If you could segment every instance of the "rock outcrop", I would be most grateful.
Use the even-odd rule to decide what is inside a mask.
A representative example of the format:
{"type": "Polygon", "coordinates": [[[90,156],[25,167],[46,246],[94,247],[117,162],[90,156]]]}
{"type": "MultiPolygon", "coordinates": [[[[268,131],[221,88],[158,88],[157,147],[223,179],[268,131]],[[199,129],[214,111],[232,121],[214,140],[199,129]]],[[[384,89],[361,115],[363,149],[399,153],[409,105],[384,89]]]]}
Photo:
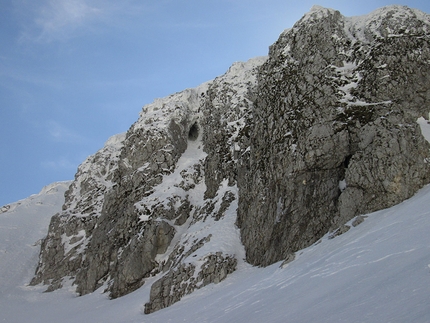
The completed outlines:
{"type": "Polygon", "coordinates": [[[293,252],[310,245],[327,232],[340,226],[355,216],[391,206],[410,197],[429,180],[429,145],[421,135],[417,120],[421,116],[428,118],[430,93],[429,16],[407,8],[394,6],[381,9],[366,17],[345,18],[337,11],[316,7],[282,35],[270,49],[269,58],[259,71],[257,94],[254,104],[249,158],[244,161],[245,173],[239,182],[240,195],[238,217],[242,240],[246,248],[249,263],[264,266],[283,259],[293,252]]]}
{"type": "Polygon", "coordinates": [[[52,218],[48,234],[42,244],[40,262],[32,284],[47,283],[49,292],[61,287],[64,277],[72,277],[78,294],[83,295],[102,287],[114,298],[124,295],[142,286],[147,277],[158,275],[160,280],[155,286],[145,310],[151,312],[169,305],[195,289],[223,279],[236,268],[237,262],[245,257],[238,230],[235,225],[238,196],[236,181],[237,148],[241,139],[240,131],[245,125],[243,117],[251,103],[248,96],[256,82],[257,69],[267,58],[257,58],[245,63],[235,63],[226,74],[202,86],[175,94],[144,107],[139,120],[125,133],[110,138],[104,148],[88,158],[79,168],[74,181],[67,192],[63,212],[52,218]],[[167,287],[173,291],[171,297],[163,296],[167,287]],[[160,295],[157,286],[163,286],[160,295]]]}
{"type": "Polygon", "coordinates": [[[291,28],[282,33],[278,41],[270,47],[269,56],[235,64],[223,75],[196,88],[174,94],[144,107],[137,122],[126,133],[112,137],[103,148],[81,165],[66,195],[63,211],[52,218],[48,234],[42,243],[39,265],[31,284],[48,284],[48,291],[60,288],[65,277],[73,281],[79,294],[84,295],[102,287],[114,298],[132,292],[144,284],[148,277],[156,277],[144,312],[150,313],[170,305],[197,288],[223,280],[246,259],[251,264],[264,266],[285,259],[292,260],[294,252],[313,243],[330,231],[334,231],[355,216],[391,206],[409,197],[430,180],[429,145],[422,135],[416,120],[420,117],[428,118],[430,97],[430,60],[429,39],[430,17],[422,12],[399,6],[389,6],[364,17],[345,18],[335,10],[315,7],[291,28]]]}

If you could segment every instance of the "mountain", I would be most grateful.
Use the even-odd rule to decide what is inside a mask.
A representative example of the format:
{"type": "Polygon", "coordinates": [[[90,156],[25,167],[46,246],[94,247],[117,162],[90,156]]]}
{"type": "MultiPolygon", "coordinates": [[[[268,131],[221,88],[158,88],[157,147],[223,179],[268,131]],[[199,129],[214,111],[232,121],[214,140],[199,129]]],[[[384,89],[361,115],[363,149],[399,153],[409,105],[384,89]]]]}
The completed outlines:
{"type": "MultiPolygon", "coordinates": [[[[28,283],[34,273],[40,248],[37,241],[46,235],[50,214],[60,211],[68,183],[61,183],[57,191],[49,189],[37,195],[2,208],[0,215],[0,319],[5,322],[102,322],[107,323],[156,322],[240,322],[255,323],[264,321],[275,322],[406,322],[427,323],[430,316],[428,304],[430,289],[428,282],[430,275],[430,220],[428,206],[430,195],[430,186],[426,186],[413,197],[391,208],[368,214],[364,222],[354,227],[350,221],[351,230],[333,239],[328,233],[315,244],[298,252],[294,261],[283,265],[281,261],[265,268],[256,267],[243,263],[226,279],[218,284],[210,284],[187,296],[172,306],[148,315],[143,315],[143,304],[149,297],[151,283],[157,278],[149,278],[147,283],[133,293],[113,300],[107,298],[102,289],[76,298],[75,288],[68,279],[64,281],[64,287],[49,293],[44,293],[46,286],[29,286],[28,283]]],[[[430,133],[430,126],[421,119],[422,128],[430,133]]]]}
{"type": "Polygon", "coordinates": [[[416,120],[420,117],[428,118],[429,83],[428,38],[429,16],[414,10],[398,6],[384,7],[364,17],[345,18],[338,11],[315,7],[291,28],[283,33],[275,44],[271,46],[268,60],[259,70],[257,95],[254,101],[253,118],[249,157],[242,162],[245,168],[238,184],[241,193],[238,210],[238,222],[249,262],[258,265],[268,265],[312,244],[329,230],[346,230],[343,224],[355,216],[392,206],[411,196],[429,180],[428,144],[421,135],[416,120]]]}
{"type": "MultiPolygon", "coordinates": [[[[238,271],[255,279],[263,272],[277,278],[278,261],[283,263],[279,279],[285,284],[285,269],[294,277],[328,277],[348,269],[344,263],[359,268],[361,261],[348,260],[351,250],[345,236],[357,239],[353,232],[366,232],[354,227],[366,220],[364,214],[391,207],[411,197],[430,181],[429,144],[423,134],[429,114],[430,82],[429,15],[406,7],[398,6],[384,7],[364,17],[344,17],[337,11],[316,6],[291,28],[286,30],[270,48],[268,57],[255,58],[245,63],[236,63],[223,75],[198,87],[174,94],[144,107],[139,118],[126,133],[111,137],[102,149],[83,162],[67,191],[61,211],[52,217],[47,235],[42,241],[39,262],[31,286],[46,285],[47,291],[71,288],[80,296],[100,290],[115,298],[145,289],[144,312],[148,314],[169,306],[196,290],[231,277],[240,280],[238,271]],[[290,268],[303,269],[302,250],[319,250],[317,262],[330,262],[330,245],[340,252],[334,259],[343,265],[327,267],[313,263],[313,270],[322,270],[322,274],[294,276],[290,268]],[[270,267],[250,269],[250,265],[270,267]]],[[[397,253],[384,245],[377,253],[364,257],[363,261],[377,262],[397,253]]],[[[368,252],[355,245],[361,252],[351,254],[357,259],[368,252]]],[[[276,289],[271,281],[257,289],[276,289]]],[[[367,280],[357,272],[361,282],[367,280]]],[[[365,295],[364,290],[353,295],[365,295]]],[[[408,253],[398,246],[401,254],[408,253]]],[[[327,288],[317,295],[324,296],[327,288]]]]}
{"type": "Polygon", "coordinates": [[[26,199],[0,207],[0,275],[3,279],[0,280],[0,290],[2,295],[6,295],[14,290],[19,285],[28,283],[28,279],[33,275],[36,268],[38,256],[42,239],[47,234],[49,221],[53,214],[61,211],[61,206],[64,202],[64,193],[72,182],[59,182],[44,187],[39,194],[33,195],[26,199]]]}

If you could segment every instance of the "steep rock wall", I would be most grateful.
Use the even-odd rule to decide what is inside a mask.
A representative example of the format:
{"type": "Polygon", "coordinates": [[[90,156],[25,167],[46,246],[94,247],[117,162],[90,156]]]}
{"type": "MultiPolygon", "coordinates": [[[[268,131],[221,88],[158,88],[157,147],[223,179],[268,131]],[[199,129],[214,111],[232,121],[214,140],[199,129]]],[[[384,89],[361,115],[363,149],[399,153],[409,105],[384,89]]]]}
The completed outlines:
{"type": "Polygon", "coordinates": [[[102,287],[114,298],[124,295],[140,287],[149,276],[160,276],[145,310],[152,312],[176,302],[184,295],[213,282],[218,282],[235,270],[238,260],[245,257],[235,223],[237,204],[236,162],[241,143],[240,131],[245,125],[244,117],[252,103],[247,97],[256,82],[257,69],[266,58],[256,58],[246,63],[235,63],[225,74],[199,87],[174,94],[144,107],[139,119],[126,133],[111,138],[102,149],[85,161],[79,168],[74,181],[68,190],[62,213],[52,218],[48,235],[42,243],[40,262],[31,284],[47,283],[49,292],[61,287],[66,276],[73,280],[78,294],[83,295],[102,287]],[[166,287],[176,291],[173,297],[163,297],[166,287]]]}
{"type": "Polygon", "coordinates": [[[200,89],[188,90],[157,101],[144,108],[140,118],[126,134],[119,135],[109,140],[103,149],[87,159],[79,168],[74,181],[66,195],[66,201],[63,207],[63,212],[52,219],[48,235],[42,246],[41,261],[32,283],[49,283],[52,290],[60,286],[64,276],[74,276],[78,294],[90,293],[104,284],[113,297],[121,296],[141,286],[144,280],[157,265],[154,259],[157,254],[164,253],[175,233],[175,229],[169,222],[177,216],[175,208],[160,208],[154,203],[153,208],[138,208],[135,204],[145,197],[153,194],[153,188],[161,183],[164,175],[172,173],[179,158],[187,147],[189,129],[198,117],[196,109],[200,103],[199,99],[200,91],[204,92],[205,85],[200,89]]]}
{"type": "Polygon", "coordinates": [[[316,7],[282,35],[270,50],[269,58],[259,71],[257,95],[254,103],[250,153],[246,165],[246,174],[239,182],[240,195],[238,217],[242,240],[246,248],[248,262],[264,266],[285,258],[290,254],[315,242],[330,229],[335,229],[355,216],[391,206],[408,198],[429,181],[429,145],[420,134],[417,118],[422,116],[428,118],[430,93],[429,17],[417,11],[397,6],[380,9],[365,18],[345,18],[337,11],[316,7]]]}

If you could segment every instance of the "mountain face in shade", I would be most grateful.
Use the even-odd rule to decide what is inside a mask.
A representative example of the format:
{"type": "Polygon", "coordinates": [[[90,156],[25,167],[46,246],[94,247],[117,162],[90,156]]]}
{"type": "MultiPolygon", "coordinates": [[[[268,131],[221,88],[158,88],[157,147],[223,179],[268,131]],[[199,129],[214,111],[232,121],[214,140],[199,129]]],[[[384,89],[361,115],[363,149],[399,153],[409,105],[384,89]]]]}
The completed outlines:
{"type": "Polygon", "coordinates": [[[233,64],[225,74],[196,88],[173,94],[144,107],[139,118],[126,133],[111,137],[103,148],[82,163],[66,194],[62,211],[52,218],[47,236],[42,242],[39,264],[31,284],[46,284],[49,291],[61,288],[65,280],[72,281],[81,296],[102,287],[113,299],[132,292],[147,282],[153,284],[144,311],[150,313],[170,305],[200,287],[223,280],[245,261],[257,266],[265,266],[281,260],[292,261],[295,252],[316,242],[328,232],[335,236],[348,230],[347,222],[355,217],[354,223],[362,222],[364,214],[392,206],[408,198],[430,181],[430,146],[421,133],[417,119],[429,116],[430,88],[430,16],[419,11],[400,6],[389,6],[362,17],[345,17],[335,10],[315,7],[292,27],[281,34],[277,42],[270,47],[268,56],[233,64]]]}

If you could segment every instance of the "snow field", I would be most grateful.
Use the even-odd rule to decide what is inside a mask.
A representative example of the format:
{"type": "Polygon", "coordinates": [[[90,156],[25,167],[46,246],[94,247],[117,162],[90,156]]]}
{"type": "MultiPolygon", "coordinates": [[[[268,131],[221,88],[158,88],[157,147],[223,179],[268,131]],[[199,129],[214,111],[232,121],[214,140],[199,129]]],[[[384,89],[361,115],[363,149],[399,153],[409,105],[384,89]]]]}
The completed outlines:
{"type": "Polygon", "coordinates": [[[61,208],[62,193],[66,188],[61,184],[56,194],[41,194],[22,201],[10,211],[0,214],[1,239],[0,244],[0,321],[9,322],[180,322],[359,322],[430,322],[430,234],[430,213],[428,206],[430,195],[430,186],[425,187],[412,198],[392,208],[370,214],[362,224],[333,239],[328,239],[328,235],[312,246],[296,253],[296,259],[283,268],[277,263],[266,268],[258,268],[242,263],[238,266],[238,270],[218,284],[211,284],[185,297],[179,302],[170,307],[149,315],[143,315],[143,304],[149,299],[150,281],[134,292],[118,299],[110,300],[99,290],[86,296],[76,297],[73,286],[69,286],[51,293],[44,293],[44,286],[27,287],[37,263],[38,247],[32,245],[45,235],[50,216],[47,211],[61,208]],[[22,254],[15,250],[25,250],[22,254]]]}

